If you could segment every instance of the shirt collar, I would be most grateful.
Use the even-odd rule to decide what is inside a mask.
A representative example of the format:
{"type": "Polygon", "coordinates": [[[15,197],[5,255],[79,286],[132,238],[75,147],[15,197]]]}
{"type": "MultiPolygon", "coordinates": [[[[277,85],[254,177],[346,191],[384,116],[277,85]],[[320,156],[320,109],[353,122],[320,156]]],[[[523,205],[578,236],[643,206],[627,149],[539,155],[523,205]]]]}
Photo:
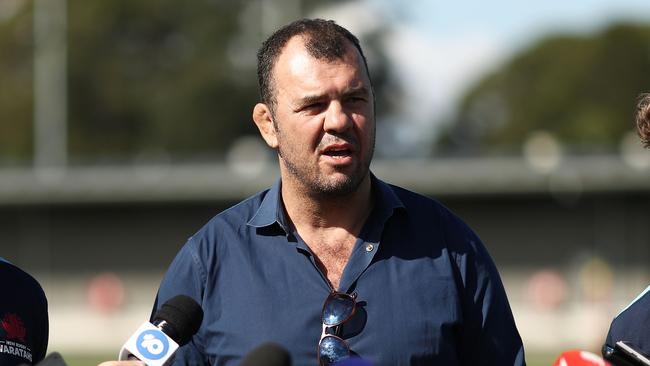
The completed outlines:
{"type": "Polygon", "coordinates": [[[375,210],[383,213],[387,217],[391,216],[395,209],[405,209],[405,206],[395,192],[392,186],[384,182],[371,173],[371,180],[374,194],[375,204],[375,210]]]}
{"type": "Polygon", "coordinates": [[[284,229],[285,233],[289,232],[282,202],[281,195],[281,180],[278,180],[267,192],[255,214],[250,218],[247,224],[254,227],[265,227],[270,226],[276,223],[280,225],[284,229]]]}
{"type": "MultiPolygon", "coordinates": [[[[265,227],[270,226],[276,223],[282,227],[287,234],[288,232],[288,223],[283,206],[281,196],[281,180],[278,180],[267,192],[262,201],[259,208],[246,224],[255,227],[265,227]]],[[[391,216],[395,209],[402,208],[406,208],[394,191],[392,186],[378,179],[375,175],[371,173],[371,182],[373,189],[373,196],[375,200],[375,210],[379,212],[386,218],[391,216]]]]}

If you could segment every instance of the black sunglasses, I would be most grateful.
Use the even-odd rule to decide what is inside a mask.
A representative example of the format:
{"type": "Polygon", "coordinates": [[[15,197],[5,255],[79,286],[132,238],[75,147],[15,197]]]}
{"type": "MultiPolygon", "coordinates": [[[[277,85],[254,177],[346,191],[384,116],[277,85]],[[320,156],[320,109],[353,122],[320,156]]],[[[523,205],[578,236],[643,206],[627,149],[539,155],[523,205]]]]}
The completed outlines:
{"type": "Polygon", "coordinates": [[[346,293],[332,292],[325,301],[322,312],[322,331],[318,347],[318,357],[319,365],[324,366],[330,365],[350,357],[350,348],[346,341],[338,336],[340,325],[352,318],[356,309],[356,293],[351,295],[346,293]]]}

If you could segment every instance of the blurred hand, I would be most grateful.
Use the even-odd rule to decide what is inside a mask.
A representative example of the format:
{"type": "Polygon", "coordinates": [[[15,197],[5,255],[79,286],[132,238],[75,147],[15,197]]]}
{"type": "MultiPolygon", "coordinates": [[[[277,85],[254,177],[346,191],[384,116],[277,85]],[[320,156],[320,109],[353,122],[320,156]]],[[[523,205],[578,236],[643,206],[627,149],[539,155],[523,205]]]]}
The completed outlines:
{"type": "Polygon", "coordinates": [[[130,361],[107,361],[103,362],[97,366],[146,366],[145,362],[140,361],[132,360],[130,361]]]}

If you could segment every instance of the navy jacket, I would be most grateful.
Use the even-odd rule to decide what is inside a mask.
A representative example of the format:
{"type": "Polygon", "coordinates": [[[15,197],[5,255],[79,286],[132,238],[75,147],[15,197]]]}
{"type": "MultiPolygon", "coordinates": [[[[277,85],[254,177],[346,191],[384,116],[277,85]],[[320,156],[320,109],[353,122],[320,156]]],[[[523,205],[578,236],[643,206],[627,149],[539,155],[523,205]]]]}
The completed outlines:
{"type": "Polygon", "coordinates": [[[610,347],[614,347],[615,343],[619,341],[624,341],[638,351],[650,357],[650,285],[627,307],[614,319],[610,327],[607,337],[606,342],[610,347]]]}
{"type": "Polygon", "coordinates": [[[0,365],[4,366],[21,365],[25,364],[30,365],[37,363],[45,357],[48,343],[48,334],[49,330],[47,301],[44,293],[38,282],[28,274],[17,267],[0,258],[0,280],[3,290],[0,299],[0,365]]]}

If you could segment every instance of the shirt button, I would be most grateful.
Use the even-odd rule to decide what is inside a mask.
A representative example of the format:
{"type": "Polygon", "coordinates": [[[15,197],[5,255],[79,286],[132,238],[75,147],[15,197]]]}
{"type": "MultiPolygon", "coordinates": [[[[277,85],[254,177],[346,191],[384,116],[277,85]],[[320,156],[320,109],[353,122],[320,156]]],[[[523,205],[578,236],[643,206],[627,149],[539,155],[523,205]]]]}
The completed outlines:
{"type": "Polygon", "coordinates": [[[367,246],[365,248],[367,252],[369,252],[373,251],[374,247],[374,245],[372,244],[367,244],[367,246]]]}

